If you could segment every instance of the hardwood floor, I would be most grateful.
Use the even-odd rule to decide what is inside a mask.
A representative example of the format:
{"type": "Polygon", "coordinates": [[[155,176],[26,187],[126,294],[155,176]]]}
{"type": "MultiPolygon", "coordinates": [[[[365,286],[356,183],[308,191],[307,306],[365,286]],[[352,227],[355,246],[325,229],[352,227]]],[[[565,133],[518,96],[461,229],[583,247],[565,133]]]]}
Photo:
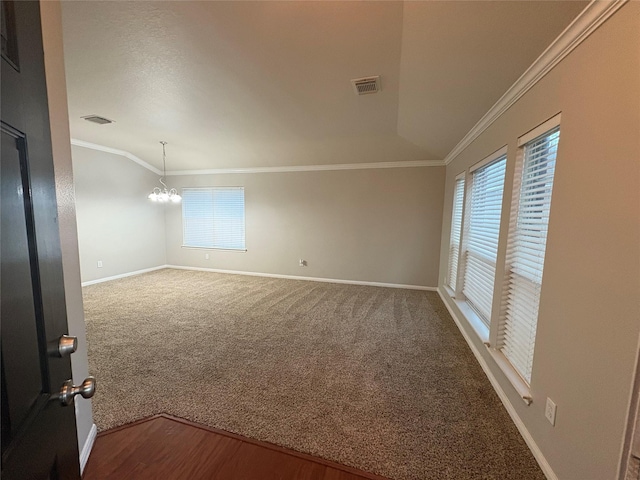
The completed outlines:
{"type": "Polygon", "coordinates": [[[135,423],[101,433],[97,438],[83,476],[84,480],[112,479],[161,480],[197,479],[243,480],[385,480],[381,477],[270,444],[209,428],[167,415],[161,414],[135,423]]]}

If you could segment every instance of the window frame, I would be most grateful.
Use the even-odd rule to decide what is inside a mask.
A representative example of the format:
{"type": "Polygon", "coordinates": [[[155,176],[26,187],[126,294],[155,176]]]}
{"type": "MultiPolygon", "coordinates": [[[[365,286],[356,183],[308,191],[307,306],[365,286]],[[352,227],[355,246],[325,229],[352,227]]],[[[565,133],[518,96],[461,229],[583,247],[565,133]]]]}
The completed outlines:
{"type": "MultiPolygon", "coordinates": [[[[182,223],[182,243],[181,247],[187,249],[210,250],[215,250],[233,252],[247,252],[246,243],[246,205],[245,186],[211,186],[209,187],[184,187],[181,189],[182,199],[181,219],[182,223]],[[187,201],[188,195],[185,196],[185,192],[190,190],[205,191],[226,190],[224,191],[237,190],[242,190],[242,214],[243,236],[243,248],[234,248],[215,246],[208,246],[190,245],[186,243],[185,236],[186,229],[185,216],[185,202],[187,201]]],[[[212,222],[214,223],[213,228],[215,228],[215,217],[213,217],[212,222]]]]}
{"type": "Polygon", "coordinates": [[[466,170],[456,175],[454,182],[453,203],[451,217],[450,233],[449,238],[449,245],[447,273],[445,284],[452,293],[452,298],[457,298],[461,292],[460,284],[461,274],[462,244],[464,227],[466,192],[466,170]],[[453,244],[452,240],[456,209],[456,199],[458,182],[462,182],[462,207],[460,211],[460,231],[458,235],[457,249],[456,276],[456,282],[455,286],[451,286],[451,251],[453,244]]]}
{"type": "Polygon", "coordinates": [[[505,194],[507,177],[508,155],[508,149],[507,144],[468,168],[465,182],[465,197],[463,213],[463,223],[460,255],[457,286],[455,296],[457,305],[484,344],[489,347],[492,327],[497,319],[498,310],[495,306],[495,293],[500,286],[498,274],[501,261],[502,261],[500,245],[500,241],[503,236],[503,226],[505,207],[505,194]],[[503,183],[501,210],[498,234],[496,262],[493,284],[492,306],[491,317],[487,319],[482,318],[468,300],[463,291],[464,287],[467,265],[466,255],[469,245],[469,235],[474,173],[480,169],[503,159],[505,160],[505,175],[503,183]]]}
{"type": "MultiPolygon", "coordinates": [[[[507,312],[507,304],[505,298],[510,285],[510,266],[507,260],[508,251],[505,249],[503,274],[499,317],[492,336],[492,344],[496,347],[491,349],[493,355],[497,363],[527,404],[531,403],[531,383],[535,361],[535,339],[531,371],[531,379],[527,380],[501,350],[504,345],[504,340],[501,333],[504,328],[507,312]]],[[[550,134],[555,130],[560,130],[561,124],[561,114],[559,113],[518,138],[516,160],[510,204],[509,223],[510,227],[507,233],[507,248],[508,248],[516,231],[517,222],[520,211],[520,198],[522,187],[522,177],[526,159],[526,146],[546,135],[550,134]]],[[[548,232],[545,241],[545,256],[543,260],[542,272],[544,272],[544,263],[546,259],[546,241],[548,237],[548,232]]],[[[551,209],[553,194],[551,194],[548,208],[551,209]]],[[[554,169],[552,190],[555,184],[555,171],[554,169]]],[[[539,308],[541,297],[541,292],[537,302],[539,308]]],[[[558,152],[557,153],[553,162],[557,162],[558,152]]],[[[543,285],[543,277],[540,284],[541,290],[543,285]]],[[[536,330],[537,328],[538,318],[536,318],[536,330]]],[[[547,233],[549,223],[547,223],[547,233]]]]}

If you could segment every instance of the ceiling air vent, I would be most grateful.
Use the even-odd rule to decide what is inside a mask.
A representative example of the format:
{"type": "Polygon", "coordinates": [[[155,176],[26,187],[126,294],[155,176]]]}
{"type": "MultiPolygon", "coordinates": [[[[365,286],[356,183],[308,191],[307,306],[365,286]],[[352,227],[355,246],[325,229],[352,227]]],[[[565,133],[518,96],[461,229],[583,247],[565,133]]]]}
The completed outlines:
{"type": "Polygon", "coordinates": [[[86,116],[80,117],[90,122],[96,123],[101,125],[114,123],[114,121],[107,119],[107,118],[96,115],[90,115],[86,116]]]}
{"type": "Polygon", "coordinates": [[[380,89],[379,76],[374,76],[370,77],[367,77],[356,79],[351,80],[354,90],[357,95],[361,95],[377,93],[380,89]]]}

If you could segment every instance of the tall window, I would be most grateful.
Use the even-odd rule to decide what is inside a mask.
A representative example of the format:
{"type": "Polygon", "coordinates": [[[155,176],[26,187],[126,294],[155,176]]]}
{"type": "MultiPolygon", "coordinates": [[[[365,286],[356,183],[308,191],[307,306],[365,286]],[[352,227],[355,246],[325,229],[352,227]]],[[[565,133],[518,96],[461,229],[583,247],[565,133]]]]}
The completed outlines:
{"type": "Polygon", "coordinates": [[[491,315],[499,234],[503,192],[506,164],[506,155],[502,154],[499,158],[486,160],[471,169],[471,195],[465,244],[466,248],[464,254],[464,278],[463,293],[468,303],[476,312],[485,324],[489,326],[491,315]]]}
{"type": "Polygon", "coordinates": [[[512,219],[507,248],[506,265],[506,279],[502,321],[499,340],[502,352],[521,376],[530,384],[544,262],[547,233],[557,150],[559,139],[559,126],[531,139],[524,137],[519,140],[520,151],[514,184],[512,219]]]}
{"type": "Polygon", "coordinates": [[[245,250],[245,224],[244,187],[208,187],[206,188],[185,188],[182,192],[183,228],[183,246],[191,247],[245,250]]]}
{"type": "Polygon", "coordinates": [[[454,189],[454,193],[450,241],[449,256],[448,284],[455,293],[457,285],[457,277],[459,258],[461,236],[464,193],[464,172],[456,178],[454,189]]]}

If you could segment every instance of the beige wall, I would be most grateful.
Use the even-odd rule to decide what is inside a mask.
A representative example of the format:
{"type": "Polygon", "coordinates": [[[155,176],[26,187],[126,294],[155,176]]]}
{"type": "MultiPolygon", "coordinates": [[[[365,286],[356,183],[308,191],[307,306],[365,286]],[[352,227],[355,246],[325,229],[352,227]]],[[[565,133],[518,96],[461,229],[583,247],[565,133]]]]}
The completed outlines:
{"type": "MultiPolygon", "coordinates": [[[[446,272],[454,175],[508,143],[508,161],[500,245],[499,250],[504,255],[508,208],[512,185],[517,137],[562,111],[561,131],[552,203],[532,381],[533,404],[526,407],[471,328],[465,324],[465,328],[507,395],[514,408],[560,480],[606,480],[615,478],[621,451],[634,371],[640,325],[640,4],[631,1],[595,32],[494,123],[447,167],[447,172],[440,273],[441,286],[446,272]],[[545,399],[551,397],[558,405],[556,424],[553,428],[544,417],[545,399]]],[[[461,313],[445,292],[444,297],[461,319],[461,313]]],[[[498,279],[505,268],[499,264],[498,279]]]]}
{"type": "MultiPolygon", "coordinates": [[[[51,136],[54,164],[64,282],[65,298],[69,334],[78,337],[78,350],[71,356],[72,372],[74,383],[79,384],[89,375],[86,338],[80,275],[71,153],[69,141],[69,124],[63,54],[60,4],[55,0],[40,3],[48,100],[51,129],[51,136]]],[[[75,403],[79,451],[82,451],[93,424],[92,415],[91,400],[77,399],[75,403]]]]}
{"type": "Polygon", "coordinates": [[[164,207],[148,200],[147,195],[158,183],[158,175],[122,156],[73,145],[72,152],[76,191],[76,201],[82,282],[86,282],[154,267],[165,265],[164,222],[164,207]],[[103,261],[103,268],[97,268],[98,259],[103,261]]]}
{"type": "Polygon", "coordinates": [[[167,264],[242,271],[436,287],[438,272],[445,167],[408,168],[218,175],[170,176],[169,183],[174,187],[227,185],[245,187],[246,235],[247,253],[213,250],[182,248],[181,206],[168,206],[166,210],[167,264]],[[308,267],[298,267],[299,258],[308,261],[308,267]],[[205,261],[205,253],[211,256],[205,261]]]}

